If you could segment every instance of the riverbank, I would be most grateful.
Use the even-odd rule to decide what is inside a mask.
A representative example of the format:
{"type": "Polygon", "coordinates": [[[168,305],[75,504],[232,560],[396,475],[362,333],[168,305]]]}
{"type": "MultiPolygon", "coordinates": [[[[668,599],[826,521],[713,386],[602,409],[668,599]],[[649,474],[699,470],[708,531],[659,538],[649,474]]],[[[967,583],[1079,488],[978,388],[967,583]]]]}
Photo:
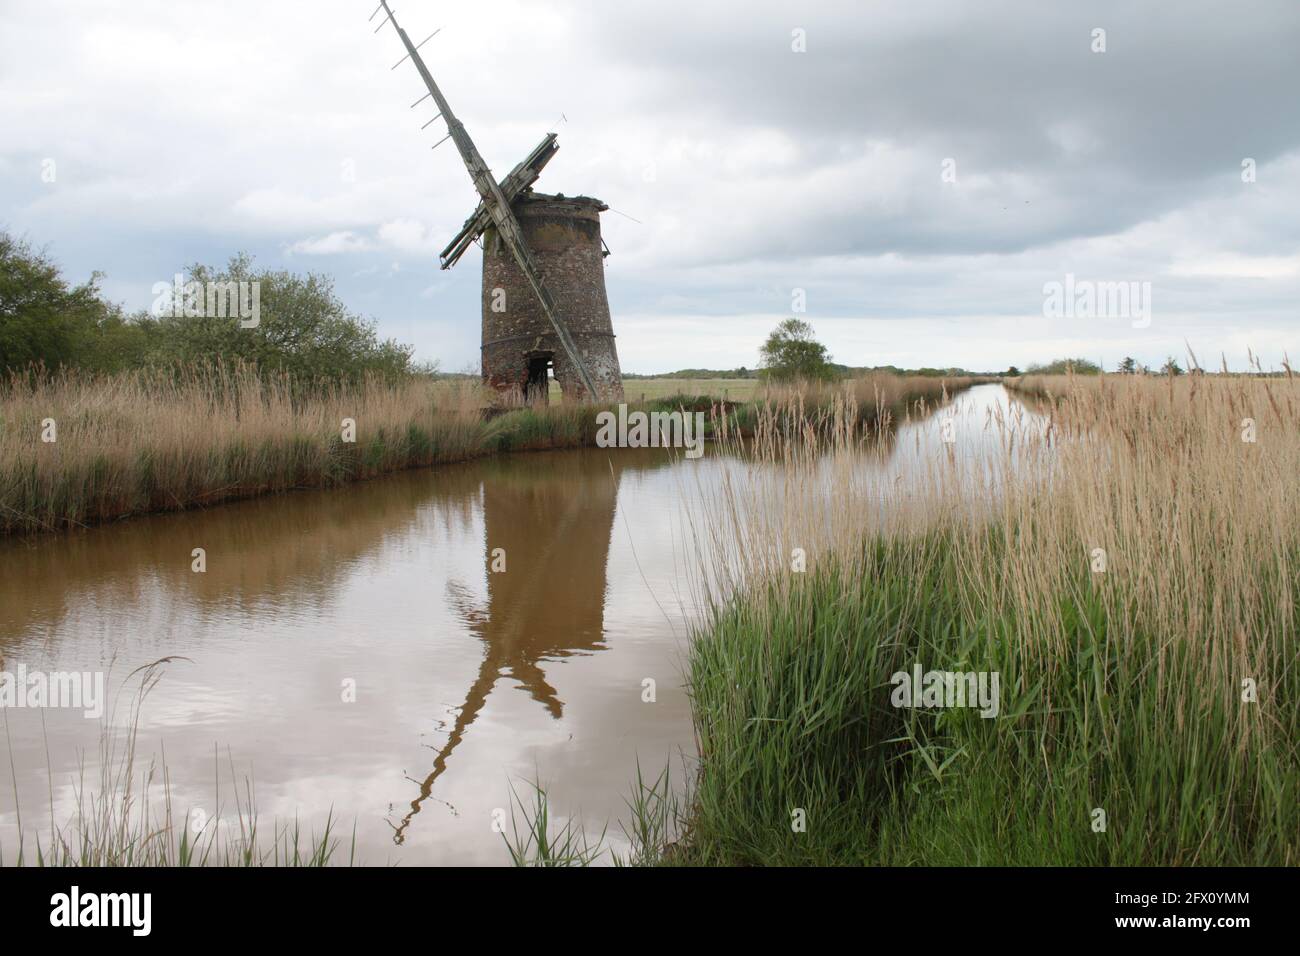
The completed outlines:
{"type": "Polygon", "coordinates": [[[1295,666],[1300,568],[1300,396],[1293,382],[1098,379],[1079,384],[1060,378],[1033,390],[1056,398],[1053,429],[1037,444],[1020,435],[1024,457],[1052,465],[1003,469],[1000,496],[983,515],[897,498],[891,505],[912,515],[890,530],[864,528],[867,499],[844,490],[838,504],[845,533],[797,575],[775,562],[748,567],[748,586],[718,602],[690,649],[689,676],[700,749],[699,771],[670,861],[711,864],[1294,865],[1300,860],[1300,675],[1295,666]],[[971,707],[899,703],[899,688],[918,671],[999,675],[996,716],[971,707]]]}
{"type": "MultiPolygon", "coordinates": [[[[463,461],[494,454],[596,445],[596,413],[611,406],[533,406],[484,415],[488,398],[476,383],[437,382],[415,377],[396,383],[371,381],[359,388],[324,390],[305,398],[286,380],[265,380],[250,369],[195,368],[178,375],[140,372],[114,376],[64,374],[35,380],[15,375],[0,383],[0,535],[74,528],[143,514],[176,511],[302,488],[338,486],[405,469],[463,461]]],[[[827,403],[842,390],[859,397],[863,425],[904,414],[910,404],[935,401],[970,382],[878,376],[841,386],[767,389],[752,404],[721,404],[706,396],[678,395],[634,405],[649,410],[685,409],[720,415],[732,427],[745,432],[764,403],[807,410],[827,403]]]]}

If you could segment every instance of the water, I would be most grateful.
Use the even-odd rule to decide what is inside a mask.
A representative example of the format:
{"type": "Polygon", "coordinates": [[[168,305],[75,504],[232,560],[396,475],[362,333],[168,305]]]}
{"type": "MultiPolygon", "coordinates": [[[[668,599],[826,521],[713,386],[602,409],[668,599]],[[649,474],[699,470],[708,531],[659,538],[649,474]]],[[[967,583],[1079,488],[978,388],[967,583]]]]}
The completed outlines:
{"type": "MultiPolygon", "coordinates": [[[[297,819],[310,831],[332,813],[350,837],[354,820],[360,863],[499,864],[508,858],[494,822],[510,816],[511,784],[526,799],[530,780],[545,783],[556,815],[578,817],[596,831],[624,817],[638,763],[652,778],[671,762],[678,781],[693,755],[693,737],[683,677],[698,568],[686,516],[697,512],[725,468],[746,467],[711,453],[694,462],[657,450],[583,450],[519,455],[391,476],[341,490],[296,493],[188,513],[139,519],[67,535],[0,542],[0,671],[107,671],[115,727],[129,721],[129,696],[121,690],[131,670],[163,657],[175,657],[143,704],[139,751],[165,757],[175,810],[234,821],[230,779],[251,779],[262,824],[297,819]],[[196,547],[206,551],[206,573],[190,569],[196,547]]],[[[70,709],[3,709],[0,762],[0,848],[16,848],[15,782],[27,831],[49,819],[52,792],[56,822],[71,816],[79,756],[93,769],[103,724],[70,709]]],[[[970,390],[944,416],[954,418],[960,440],[946,446],[933,422],[903,426],[888,458],[865,465],[896,481],[955,447],[977,456],[990,446],[983,419],[1009,402],[999,385],[970,390]]]]}

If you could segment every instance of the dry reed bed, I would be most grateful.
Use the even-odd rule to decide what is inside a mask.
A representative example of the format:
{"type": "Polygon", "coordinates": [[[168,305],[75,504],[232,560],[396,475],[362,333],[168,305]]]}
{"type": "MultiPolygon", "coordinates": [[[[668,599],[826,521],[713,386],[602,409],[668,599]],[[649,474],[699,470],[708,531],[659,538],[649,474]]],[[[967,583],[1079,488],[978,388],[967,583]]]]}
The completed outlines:
{"type": "Polygon", "coordinates": [[[582,438],[573,411],[523,412],[485,423],[480,409],[484,403],[477,387],[415,379],[396,384],[372,380],[357,388],[319,391],[301,398],[287,380],[265,380],[248,368],[216,368],[171,374],[142,372],[107,378],[66,373],[38,379],[15,376],[0,384],[0,532],[48,530],[156,511],[176,510],[292,488],[336,485],[403,468],[459,460],[488,452],[516,438],[520,447],[575,444],[582,438]],[[355,442],[344,441],[344,419],[355,421],[355,442]],[[541,420],[521,429],[519,415],[541,420]]]}
{"type": "MultiPolygon", "coordinates": [[[[302,391],[286,379],[266,379],[251,368],[217,366],[131,373],[108,377],[61,373],[53,376],[15,375],[0,381],[0,533],[56,530],[153,512],[178,510],[297,488],[339,485],[402,469],[463,460],[502,451],[559,448],[594,444],[597,431],[593,406],[516,407],[489,419],[483,412],[493,401],[475,381],[434,382],[416,377],[395,383],[372,379],[355,388],[302,391]],[[344,441],[344,420],[355,422],[354,441],[344,441]]],[[[900,412],[910,401],[929,397],[943,388],[936,380],[876,378],[847,386],[873,398],[872,412],[900,412]]],[[[763,390],[761,403],[786,408],[828,403],[841,388],[804,386],[763,390]]],[[[752,406],[729,406],[729,418],[742,429],[752,406]]],[[[687,399],[689,407],[710,408],[711,398],[687,399]]],[[[683,397],[650,403],[669,407],[683,397]]]]}

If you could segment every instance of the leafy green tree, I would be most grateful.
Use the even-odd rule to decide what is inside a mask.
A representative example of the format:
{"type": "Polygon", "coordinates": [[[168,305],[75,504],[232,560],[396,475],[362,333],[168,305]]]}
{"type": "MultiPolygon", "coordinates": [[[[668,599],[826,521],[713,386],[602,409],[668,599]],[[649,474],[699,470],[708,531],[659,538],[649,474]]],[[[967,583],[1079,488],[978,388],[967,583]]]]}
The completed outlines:
{"type": "Polygon", "coordinates": [[[1137,370],[1137,364],[1134,358],[1130,357],[1125,357],[1118,367],[1118,371],[1123,374],[1136,374],[1137,370]]]}
{"type": "Polygon", "coordinates": [[[1174,357],[1170,356],[1166,360],[1160,371],[1161,375],[1177,376],[1183,374],[1183,370],[1180,366],[1178,362],[1174,357]]]}
{"type": "Polygon", "coordinates": [[[1011,365],[1004,374],[1006,377],[1017,377],[1022,374],[1018,367],[1011,365]]]}
{"type": "Polygon", "coordinates": [[[70,285],[47,255],[0,231],[0,370],[23,368],[39,363],[51,370],[64,365],[108,373],[148,365],[248,362],[269,374],[288,374],[303,387],[358,381],[369,373],[391,378],[415,372],[434,372],[437,365],[413,366],[412,347],[378,337],[374,323],[351,313],[334,292],[332,280],[327,276],[254,269],[250,256],[237,255],[221,270],[195,264],[188,275],[199,291],[186,315],[185,302],[172,304],[165,295],[159,297],[160,310],[131,315],[100,297],[98,272],[82,285],[70,285]],[[220,284],[226,293],[223,307],[208,309],[208,289],[220,284]],[[252,307],[255,288],[259,323],[245,323],[239,306],[252,307]],[[240,282],[245,284],[243,297],[237,294],[240,282]]]}
{"type": "Polygon", "coordinates": [[[101,323],[120,322],[122,318],[101,300],[97,286],[100,277],[97,272],[84,284],[73,286],[66,281],[44,251],[36,251],[25,241],[0,232],[0,369],[23,368],[34,363],[42,363],[49,369],[99,360],[95,346],[101,323]]]}
{"type": "Polygon", "coordinates": [[[150,357],[157,362],[189,362],[214,360],[251,362],[267,373],[287,373],[302,383],[357,381],[367,373],[396,377],[412,371],[411,347],[389,340],[378,340],[375,324],[351,313],[334,292],[332,278],[317,274],[299,275],[285,271],[254,270],[250,256],[238,255],[219,271],[197,263],[189,269],[189,280],[206,289],[211,284],[245,283],[242,303],[247,312],[254,284],[257,290],[258,325],[248,328],[233,303],[224,310],[205,310],[203,315],[185,315],[184,310],[164,307],[164,314],[140,320],[149,327],[150,357]],[[213,311],[225,311],[220,315],[208,315],[213,311]]]}
{"type": "Polygon", "coordinates": [[[835,376],[826,347],[815,340],[812,325],[796,318],[790,318],[781,322],[770,335],[760,350],[761,365],[767,376],[775,380],[826,380],[835,376]]]}

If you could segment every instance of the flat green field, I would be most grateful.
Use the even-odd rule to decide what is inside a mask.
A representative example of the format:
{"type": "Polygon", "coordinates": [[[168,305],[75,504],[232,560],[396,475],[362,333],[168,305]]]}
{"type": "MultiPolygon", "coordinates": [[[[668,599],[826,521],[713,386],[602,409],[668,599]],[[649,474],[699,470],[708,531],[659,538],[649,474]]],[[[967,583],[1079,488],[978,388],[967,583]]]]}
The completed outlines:
{"type": "MultiPolygon", "coordinates": [[[[656,399],[678,394],[695,395],[707,395],[718,398],[745,401],[753,396],[759,384],[758,379],[689,379],[664,378],[660,379],[632,379],[623,381],[626,400],[632,402],[656,399]]],[[[558,400],[560,396],[559,387],[553,379],[549,388],[552,401],[558,400]]]]}

